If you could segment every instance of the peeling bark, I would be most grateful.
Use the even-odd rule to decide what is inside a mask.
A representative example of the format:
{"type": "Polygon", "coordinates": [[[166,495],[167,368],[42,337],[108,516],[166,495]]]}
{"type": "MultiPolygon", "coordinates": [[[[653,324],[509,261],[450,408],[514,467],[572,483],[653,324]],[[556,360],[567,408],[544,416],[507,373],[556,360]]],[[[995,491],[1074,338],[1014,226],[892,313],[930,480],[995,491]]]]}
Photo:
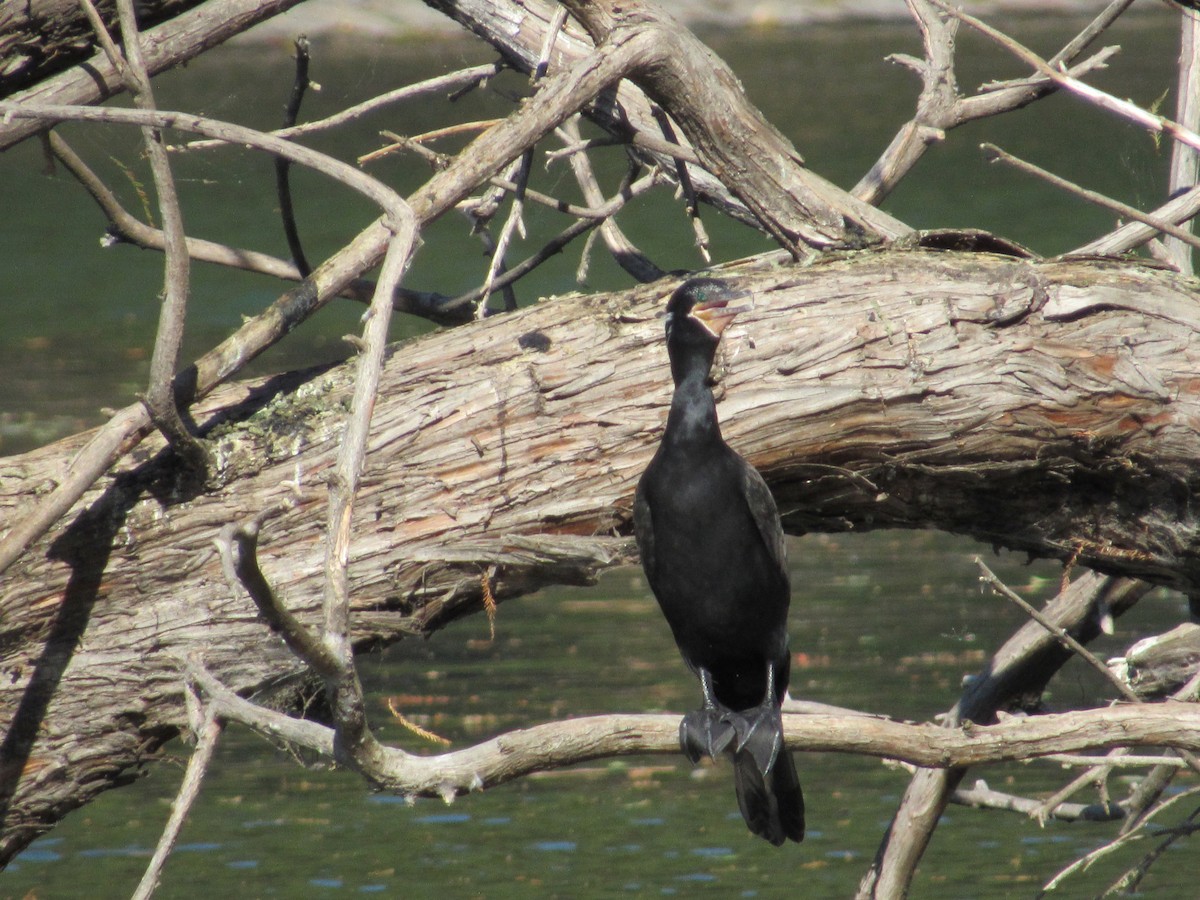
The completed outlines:
{"type": "MultiPolygon", "coordinates": [[[[766,258],[725,274],[755,291],[756,308],[728,330],[719,364],[719,410],[727,440],[761,469],[778,497],[788,531],[933,527],[1198,593],[1198,529],[1192,501],[1200,475],[1199,289],[1189,280],[1152,268],[1094,260],[1039,262],[988,254],[889,251],[834,254],[803,268],[766,258]]],[[[311,625],[319,621],[327,476],[340,441],[352,367],[346,366],[232,386],[193,413],[213,442],[220,467],[208,485],[180,481],[172,457],[149,441],[118,465],[67,519],[6,573],[0,598],[1,720],[12,723],[0,747],[0,858],[6,858],[67,812],[120,781],[185,724],[181,667],[191,653],[234,691],[269,693],[304,680],[295,660],[258,619],[249,598],[229,595],[212,542],[222,525],[279,504],[280,512],[265,523],[259,561],[292,612],[311,625]]],[[[350,568],[354,639],[360,646],[424,633],[479,607],[485,578],[494,597],[510,597],[550,582],[585,583],[606,567],[631,560],[630,507],[635,483],[661,434],[670,384],[656,307],[675,282],[649,285],[623,295],[568,297],[397,347],[385,368],[355,519],[350,568]]],[[[0,462],[0,518],[7,522],[60,475],[86,435],[0,462]]]]}

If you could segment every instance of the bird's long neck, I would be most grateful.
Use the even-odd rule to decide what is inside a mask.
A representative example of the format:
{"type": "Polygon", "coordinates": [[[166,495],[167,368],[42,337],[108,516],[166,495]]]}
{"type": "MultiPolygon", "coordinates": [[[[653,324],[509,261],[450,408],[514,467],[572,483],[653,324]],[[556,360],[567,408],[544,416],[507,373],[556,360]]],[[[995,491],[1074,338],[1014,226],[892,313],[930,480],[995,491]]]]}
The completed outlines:
{"type": "Polygon", "coordinates": [[[715,407],[715,401],[708,379],[707,367],[692,366],[683,372],[681,378],[676,382],[663,440],[667,443],[698,443],[720,441],[721,437],[715,407]]]}

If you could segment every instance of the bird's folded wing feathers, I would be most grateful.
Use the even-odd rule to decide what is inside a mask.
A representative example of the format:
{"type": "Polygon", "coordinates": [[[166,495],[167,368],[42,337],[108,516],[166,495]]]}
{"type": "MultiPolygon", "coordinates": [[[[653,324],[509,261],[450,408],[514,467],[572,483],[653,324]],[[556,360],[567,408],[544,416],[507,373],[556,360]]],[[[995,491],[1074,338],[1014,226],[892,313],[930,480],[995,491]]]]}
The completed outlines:
{"type": "Polygon", "coordinates": [[[753,518],[759,529],[762,538],[774,562],[782,568],[786,568],[786,542],[774,499],[764,480],[757,470],[741,457],[744,493],[753,518]]]}

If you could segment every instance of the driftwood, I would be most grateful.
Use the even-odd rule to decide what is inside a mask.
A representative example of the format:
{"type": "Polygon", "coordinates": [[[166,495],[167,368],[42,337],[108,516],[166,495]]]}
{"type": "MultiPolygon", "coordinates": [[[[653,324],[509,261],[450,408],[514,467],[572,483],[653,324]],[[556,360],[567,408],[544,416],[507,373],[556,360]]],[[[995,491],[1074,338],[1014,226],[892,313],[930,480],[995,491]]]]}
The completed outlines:
{"type": "Polygon", "coordinates": [[[1185,623],[1165,633],[1142,639],[1129,648],[1124,656],[1109,661],[1110,666],[1141,697],[1152,699],[1164,697],[1184,686],[1200,672],[1200,624],[1185,623]]]}
{"type": "MultiPolygon", "coordinates": [[[[778,495],[788,530],[936,526],[1029,551],[1195,591],[1195,526],[1186,503],[1198,480],[1196,351],[1187,340],[1196,324],[1196,287],[1170,273],[1106,261],[1037,262],[989,254],[895,251],[836,255],[804,268],[765,261],[731,276],[755,291],[756,309],[729,329],[721,368],[720,410],[728,440],[760,468],[778,495]]],[[[148,443],[125,460],[85,498],[83,509],[8,571],[4,595],[4,714],[13,724],[5,742],[6,847],[20,846],[62,813],[120,779],[184,725],[182,666],[191,654],[236,693],[268,691],[302,669],[223,580],[213,541],[222,525],[278,505],[264,526],[261,564],[292,612],[311,625],[319,615],[326,477],[341,439],[351,366],[234,387],[195,416],[212,440],[219,467],[209,485],[188,484],[168,455],[148,443]]],[[[666,363],[655,309],[673,281],[622,295],[564,298],[470,329],[436,334],[403,346],[386,365],[356,513],[351,561],[352,636],[359,645],[423,633],[478,607],[485,585],[499,599],[551,582],[584,583],[606,566],[630,560],[629,513],[634,483],[656,443],[668,395],[666,363]]],[[[80,444],[79,437],[2,463],[0,512],[6,519],[52,482],[80,444]]]]}

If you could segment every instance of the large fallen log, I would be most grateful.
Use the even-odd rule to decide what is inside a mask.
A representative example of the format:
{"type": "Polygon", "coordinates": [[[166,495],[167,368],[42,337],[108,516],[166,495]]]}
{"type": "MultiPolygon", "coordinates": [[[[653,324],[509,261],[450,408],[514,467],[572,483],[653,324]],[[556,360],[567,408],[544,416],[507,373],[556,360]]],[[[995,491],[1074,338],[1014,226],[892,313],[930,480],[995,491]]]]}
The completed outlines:
{"type": "MultiPolygon", "coordinates": [[[[882,251],[834,254],[804,268],[765,259],[728,274],[755,292],[756,308],[729,328],[719,362],[719,409],[728,441],[760,468],[776,493],[789,531],[933,527],[1197,593],[1199,537],[1192,498],[1200,478],[1200,348],[1196,343],[1200,291],[1192,281],[1153,268],[1102,260],[1040,262],[984,253],[882,251]]],[[[259,553],[263,568],[298,618],[319,621],[327,477],[339,444],[350,366],[233,386],[194,412],[220,464],[207,484],[187,482],[171,456],[149,441],[112,471],[63,522],[5,573],[0,601],[0,720],[8,724],[0,751],[0,860],[10,855],[68,811],[125,778],[185,724],[181,669],[192,654],[234,691],[263,693],[298,678],[299,665],[224,579],[212,541],[224,524],[268,510],[259,553]]],[[[656,307],[673,283],[650,284],[623,295],[573,296],[396,346],[386,367],[355,519],[351,563],[355,638],[361,646],[426,632],[479,606],[483,593],[502,599],[553,582],[584,583],[605,567],[630,560],[631,493],[660,433],[671,388],[656,307]]],[[[68,466],[84,436],[0,462],[0,518],[8,524],[68,466]]]]}

